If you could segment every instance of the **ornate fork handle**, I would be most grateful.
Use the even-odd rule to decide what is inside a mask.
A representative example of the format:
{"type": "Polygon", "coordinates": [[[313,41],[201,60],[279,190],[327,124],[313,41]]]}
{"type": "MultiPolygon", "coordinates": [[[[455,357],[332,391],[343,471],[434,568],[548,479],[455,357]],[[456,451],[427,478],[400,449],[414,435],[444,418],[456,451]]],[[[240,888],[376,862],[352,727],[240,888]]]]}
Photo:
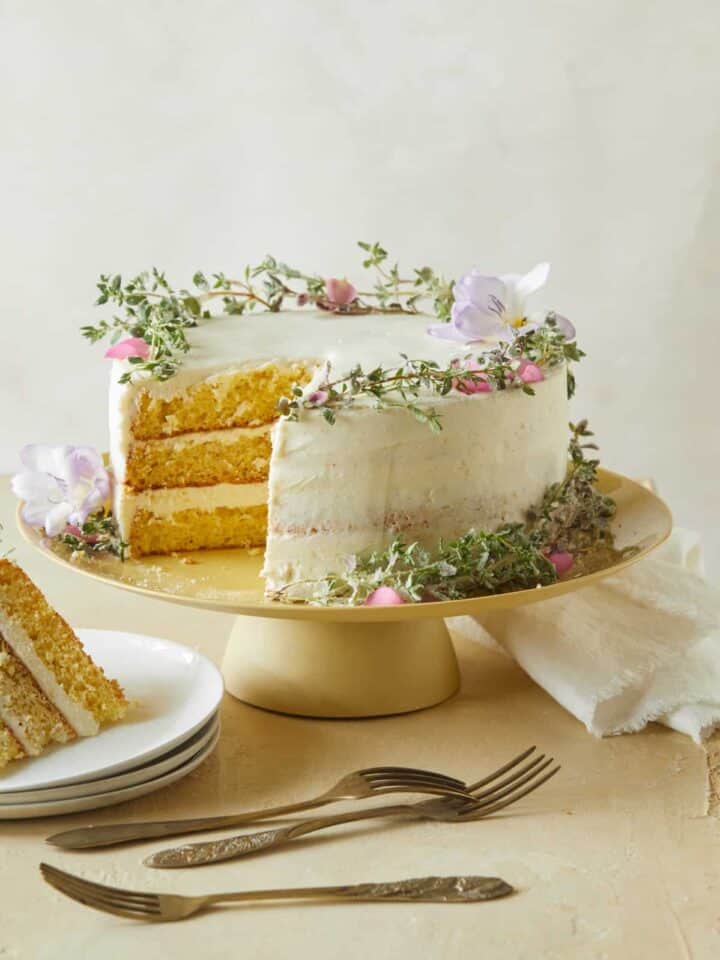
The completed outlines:
{"type": "Polygon", "coordinates": [[[304,820],[286,827],[235,836],[230,838],[184,845],[157,852],[144,860],[145,865],[158,868],[177,868],[195,866],[238,858],[281,846],[300,837],[335,825],[383,817],[403,815],[422,818],[421,812],[409,805],[387,805],[370,810],[358,811],[304,820]]]}
{"type": "Polygon", "coordinates": [[[478,902],[508,895],[514,892],[514,888],[501,878],[477,876],[452,876],[448,877],[427,877],[390,882],[366,883],[345,886],[297,888],[212,895],[204,899],[206,905],[222,902],[279,899],[303,899],[326,900],[456,903],[478,902]]]}

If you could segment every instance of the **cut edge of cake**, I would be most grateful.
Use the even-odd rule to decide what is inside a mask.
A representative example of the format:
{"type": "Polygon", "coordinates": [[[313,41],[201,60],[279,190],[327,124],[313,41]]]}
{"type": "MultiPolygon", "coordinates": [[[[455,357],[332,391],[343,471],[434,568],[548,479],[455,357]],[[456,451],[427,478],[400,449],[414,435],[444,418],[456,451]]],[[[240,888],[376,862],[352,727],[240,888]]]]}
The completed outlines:
{"type": "Polygon", "coordinates": [[[155,383],[134,391],[131,406],[111,426],[111,457],[116,478],[114,509],[122,538],[129,542],[134,557],[199,549],[235,547],[261,547],[266,543],[269,463],[271,455],[271,428],[279,417],[278,402],[297,385],[307,384],[321,361],[266,361],[210,374],[182,389],[155,394],[155,383]]]}

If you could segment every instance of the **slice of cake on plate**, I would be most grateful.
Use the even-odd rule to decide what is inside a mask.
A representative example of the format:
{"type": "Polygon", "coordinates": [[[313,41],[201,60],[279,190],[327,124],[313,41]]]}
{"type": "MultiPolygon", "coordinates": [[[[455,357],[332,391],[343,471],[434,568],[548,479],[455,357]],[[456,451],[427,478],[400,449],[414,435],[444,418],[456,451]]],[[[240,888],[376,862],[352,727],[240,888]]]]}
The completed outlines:
{"type": "Polygon", "coordinates": [[[80,736],[92,736],[98,733],[102,724],[122,719],[128,708],[128,703],[118,683],[107,678],[100,667],[93,662],[68,624],[48,603],[41,591],[16,564],[6,559],[0,559],[0,769],[12,760],[28,756],[37,756],[52,743],[66,743],[80,736]]]}

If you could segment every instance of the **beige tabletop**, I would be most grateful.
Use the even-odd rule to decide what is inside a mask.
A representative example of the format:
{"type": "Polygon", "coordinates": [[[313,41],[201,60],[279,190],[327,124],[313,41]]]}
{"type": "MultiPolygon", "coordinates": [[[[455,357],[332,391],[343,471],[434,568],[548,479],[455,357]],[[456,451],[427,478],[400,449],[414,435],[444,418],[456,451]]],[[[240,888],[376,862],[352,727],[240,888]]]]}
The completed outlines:
{"type": "MultiPolygon", "coordinates": [[[[463,679],[461,693],[441,706],[418,714],[362,721],[317,721],[264,713],[225,696],[221,742],[215,754],[182,782],[146,798],[95,813],[51,819],[0,822],[0,875],[2,886],[0,958],[161,958],[361,958],[438,958],[468,956],[510,958],[620,958],[628,960],[720,957],[720,828],[712,813],[719,807],[717,783],[708,790],[708,757],[686,737],[655,725],[638,735],[596,740],[507,659],[458,640],[463,679]],[[426,766],[474,779],[532,743],[559,758],[564,768],[553,781],[502,816],[472,824],[382,823],[355,824],[270,855],[188,871],[154,871],[141,866],[142,857],[163,843],[70,855],[43,844],[44,836],[82,823],[213,814],[299,799],[330,784],[342,771],[380,763],[426,766]],[[223,908],[178,924],[146,925],[97,913],[67,900],[41,882],[37,864],[43,860],[102,882],[167,892],[202,892],[273,886],[346,883],[439,874],[499,874],[518,890],[511,898],[477,905],[271,905],[223,908]]],[[[4,481],[0,493],[0,519],[21,563],[74,625],[140,632],[181,641],[220,661],[232,617],[141,598],[74,575],[32,553],[15,535],[12,500],[4,481]]],[[[709,754],[710,767],[720,767],[720,749],[709,754]]]]}

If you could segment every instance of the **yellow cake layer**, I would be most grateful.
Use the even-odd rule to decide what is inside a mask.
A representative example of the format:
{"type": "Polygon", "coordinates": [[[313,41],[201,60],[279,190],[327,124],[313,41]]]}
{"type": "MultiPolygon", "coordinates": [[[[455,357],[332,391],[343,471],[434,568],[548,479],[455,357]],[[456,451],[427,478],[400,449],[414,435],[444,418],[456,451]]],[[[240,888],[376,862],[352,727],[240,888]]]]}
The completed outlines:
{"type": "Polygon", "coordinates": [[[10,761],[20,759],[27,755],[20,744],[6,725],[0,720],[0,770],[10,761]]]}
{"type": "Polygon", "coordinates": [[[262,546],[265,542],[267,526],[267,504],[234,508],[218,507],[209,512],[198,509],[189,509],[163,516],[156,516],[146,510],[139,510],[133,515],[130,539],[133,556],[169,553],[207,548],[244,547],[262,546]]]}
{"type": "Polygon", "coordinates": [[[278,417],[277,404],[281,397],[290,396],[293,385],[308,383],[312,370],[301,362],[283,365],[274,364],[255,369],[235,371],[212,377],[190,386],[183,393],[173,396],[154,395],[151,390],[139,391],[131,427],[132,438],[143,440],[178,435],[183,433],[237,427],[253,427],[270,423],[278,417]]]}
{"type": "Polygon", "coordinates": [[[193,442],[184,442],[184,438],[140,441],[134,441],[127,456],[125,483],[136,491],[163,487],[206,486],[222,483],[252,483],[267,480],[271,445],[269,430],[234,434],[229,440],[210,433],[208,439],[202,439],[202,435],[193,435],[193,442]]]}
{"type": "Polygon", "coordinates": [[[14,654],[0,633],[0,705],[5,721],[22,739],[28,753],[36,755],[52,742],[63,743],[75,738],[76,733],[63,716],[44,694],[27,668],[14,654]]]}
{"type": "Polygon", "coordinates": [[[32,642],[35,652],[70,698],[90,712],[99,723],[121,719],[126,712],[128,704],[118,683],[105,677],[104,673],[85,652],[82,644],[62,617],[49,606],[42,593],[19,567],[3,559],[0,563],[0,605],[12,622],[20,625],[32,642]]]}

